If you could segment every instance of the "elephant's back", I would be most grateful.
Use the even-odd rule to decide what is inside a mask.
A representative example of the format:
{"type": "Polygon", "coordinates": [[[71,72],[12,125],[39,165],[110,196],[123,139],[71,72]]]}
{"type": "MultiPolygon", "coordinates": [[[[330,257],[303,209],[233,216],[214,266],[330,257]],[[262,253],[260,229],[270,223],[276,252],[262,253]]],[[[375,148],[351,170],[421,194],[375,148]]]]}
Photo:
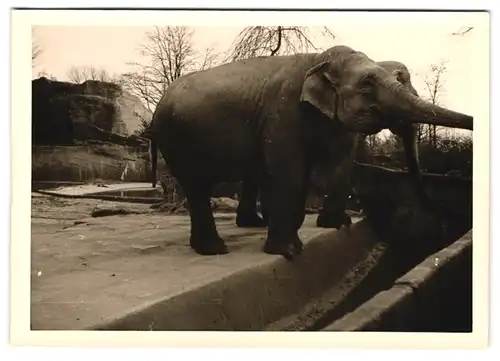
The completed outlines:
{"type": "Polygon", "coordinates": [[[287,59],[263,59],[257,58],[225,64],[212,68],[201,71],[195,72],[182,76],[172,83],[167,92],[174,96],[184,93],[192,93],[197,92],[205,94],[215,93],[236,92],[252,86],[254,84],[261,83],[277,72],[287,59]]]}
{"type": "Polygon", "coordinates": [[[253,112],[258,112],[266,99],[272,98],[274,92],[288,76],[298,76],[301,81],[310,64],[314,63],[314,54],[298,54],[291,56],[274,56],[246,59],[225,64],[201,71],[190,73],[179,78],[170,85],[166,92],[165,99],[178,114],[191,111],[195,108],[202,106],[207,110],[224,108],[226,114],[232,116],[243,113],[250,115],[253,112]]]}
{"type": "Polygon", "coordinates": [[[297,54],[288,56],[277,56],[259,57],[240,60],[220,65],[207,69],[187,74],[180,77],[170,85],[167,91],[171,93],[180,93],[184,91],[190,92],[194,90],[198,90],[203,93],[224,92],[224,90],[233,92],[242,89],[248,89],[253,87],[254,85],[266,83],[276,74],[284,68],[295,67],[297,63],[305,63],[309,62],[314,58],[315,54],[297,54]]]}

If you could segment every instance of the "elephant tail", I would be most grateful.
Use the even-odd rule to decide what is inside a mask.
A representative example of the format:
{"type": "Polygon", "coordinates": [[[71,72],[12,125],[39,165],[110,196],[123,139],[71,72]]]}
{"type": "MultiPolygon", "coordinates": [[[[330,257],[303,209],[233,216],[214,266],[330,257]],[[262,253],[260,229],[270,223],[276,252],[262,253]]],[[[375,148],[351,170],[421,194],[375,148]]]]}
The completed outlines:
{"type": "Polygon", "coordinates": [[[153,136],[150,142],[151,162],[152,182],[152,188],[156,188],[157,178],[157,141],[153,136]]]}

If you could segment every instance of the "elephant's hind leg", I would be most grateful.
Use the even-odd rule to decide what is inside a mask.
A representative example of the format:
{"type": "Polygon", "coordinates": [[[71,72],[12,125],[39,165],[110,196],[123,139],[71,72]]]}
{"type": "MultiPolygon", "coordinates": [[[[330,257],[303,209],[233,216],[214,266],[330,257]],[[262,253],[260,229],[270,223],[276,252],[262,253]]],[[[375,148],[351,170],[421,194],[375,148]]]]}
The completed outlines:
{"type": "Polygon", "coordinates": [[[258,195],[259,187],[258,183],[250,180],[246,180],[242,182],[242,187],[241,198],[238,205],[237,212],[236,223],[238,227],[266,227],[267,225],[266,220],[259,216],[257,212],[256,204],[258,195]]]}
{"type": "Polygon", "coordinates": [[[190,246],[195,252],[201,255],[207,255],[228,254],[227,247],[217,231],[213,214],[210,204],[210,197],[212,185],[202,180],[198,180],[194,182],[182,182],[181,184],[185,193],[189,207],[191,222],[191,227],[190,246]]]}

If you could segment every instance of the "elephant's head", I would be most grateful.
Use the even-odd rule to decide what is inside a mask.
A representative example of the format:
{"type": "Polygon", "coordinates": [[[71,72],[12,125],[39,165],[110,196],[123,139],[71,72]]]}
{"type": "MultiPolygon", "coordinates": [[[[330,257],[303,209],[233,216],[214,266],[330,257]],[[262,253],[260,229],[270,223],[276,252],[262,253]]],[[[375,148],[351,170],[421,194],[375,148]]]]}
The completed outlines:
{"type": "Polygon", "coordinates": [[[409,71],[405,64],[397,61],[380,61],[376,63],[376,64],[384,69],[392,79],[393,81],[397,81],[407,88],[408,88],[410,92],[416,96],[418,96],[418,93],[411,82],[411,76],[409,71]]]}
{"type": "Polygon", "coordinates": [[[468,115],[446,109],[426,101],[418,97],[415,91],[403,85],[398,79],[398,75],[387,71],[380,65],[362,53],[344,46],[336,46],[318,55],[318,63],[307,71],[302,88],[301,101],[310,103],[331,119],[337,121],[348,130],[368,134],[374,134],[384,129],[400,126],[402,120],[411,124],[424,123],[473,130],[473,118],[468,115]]]}

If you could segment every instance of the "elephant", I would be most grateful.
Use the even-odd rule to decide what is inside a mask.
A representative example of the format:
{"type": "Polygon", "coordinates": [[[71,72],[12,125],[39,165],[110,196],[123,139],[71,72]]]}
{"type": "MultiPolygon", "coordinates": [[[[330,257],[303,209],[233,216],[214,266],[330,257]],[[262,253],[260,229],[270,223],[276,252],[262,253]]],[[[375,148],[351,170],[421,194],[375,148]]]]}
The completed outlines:
{"type": "MultiPolygon", "coordinates": [[[[353,141],[349,150],[336,169],[332,169],[335,173],[330,176],[326,194],[324,198],[323,206],[319,213],[316,223],[318,227],[331,228],[337,228],[351,223],[351,218],[345,214],[345,206],[350,194],[354,194],[357,192],[351,187],[350,180],[350,176],[357,148],[364,138],[361,134],[352,135],[353,141]]],[[[428,209],[433,208],[423,186],[421,172],[419,163],[418,144],[418,125],[406,121],[402,118],[400,121],[391,125],[388,129],[402,139],[408,170],[408,174],[413,184],[422,206],[428,209]]],[[[408,69],[403,63],[395,61],[382,61],[376,63],[387,71],[389,75],[408,89],[413,95],[418,96],[418,93],[411,82],[411,76],[408,69]]]]}
{"type": "MultiPolygon", "coordinates": [[[[323,178],[328,176],[329,182],[327,186],[323,186],[326,190],[323,204],[316,221],[317,227],[330,228],[338,228],[342,226],[351,224],[351,219],[345,212],[345,205],[350,195],[355,195],[355,191],[350,185],[350,172],[357,148],[364,139],[363,134],[346,133],[344,149],[347,153],[339,156],[333,153],[333,159],[338,159],[337,165],[330,169],[322,169],[318,172],[314,172],[311,181],[317,184],[323,182],[323,178]]],[[[423,204],[428,205],[429,201],[421,182],[417,142],[418,130],[418,125],[402,121],[400,125],[396,124],[388,129],[402,139],[406,157],[409,174],[423,204]]],[[[265,227],[268,223],[268,213],[266,209],[266,202],[261,193],[261,218],[257,213],[256,203],[259,191],[258,185],[246,183],[242,184],[242,196],[237,212],[236,224],[240,227],[265,227]]],[[[418,93],[411,82],[411,75],[405,64],[397,61],[380,61],[375,63],[388,72],[397,81],[404,85],[414,95],[418,97],[418,93]]],[[[331,162],[327,162],[325,166],[332,166],[331,162]]],[[[335,146],[332,151],[335,152],[335,146]]]]}
{"type": "Polygon", "coordinates": [[[347,134],[375,134],[382,130],[398,125],[401,119],[410,124],[423,123],[473,130],[472,116],[438,106],[417,97],[364,53],[340,44],[321,52],[239,60],[184,75],[178,78],[167,88],[153,113],[150,134],[152,157],[153,185],[155,185],[156,154],[159,149],[173,176],[181,187],[189,205],[190,227],[190,247],[199,255],[221,255],[230,252],[217,229],[210,205],[211,188],[217,183],[247,181],[258,185],[268,202],[269,221],[263,252],[292,260],[303,252],[303,242],[297,234],[305,219],[305,205],[311,172],[316,164],[328,158],[327,151],[338,141],[338,155],[346,154],[341,148],[347,134]]]}

